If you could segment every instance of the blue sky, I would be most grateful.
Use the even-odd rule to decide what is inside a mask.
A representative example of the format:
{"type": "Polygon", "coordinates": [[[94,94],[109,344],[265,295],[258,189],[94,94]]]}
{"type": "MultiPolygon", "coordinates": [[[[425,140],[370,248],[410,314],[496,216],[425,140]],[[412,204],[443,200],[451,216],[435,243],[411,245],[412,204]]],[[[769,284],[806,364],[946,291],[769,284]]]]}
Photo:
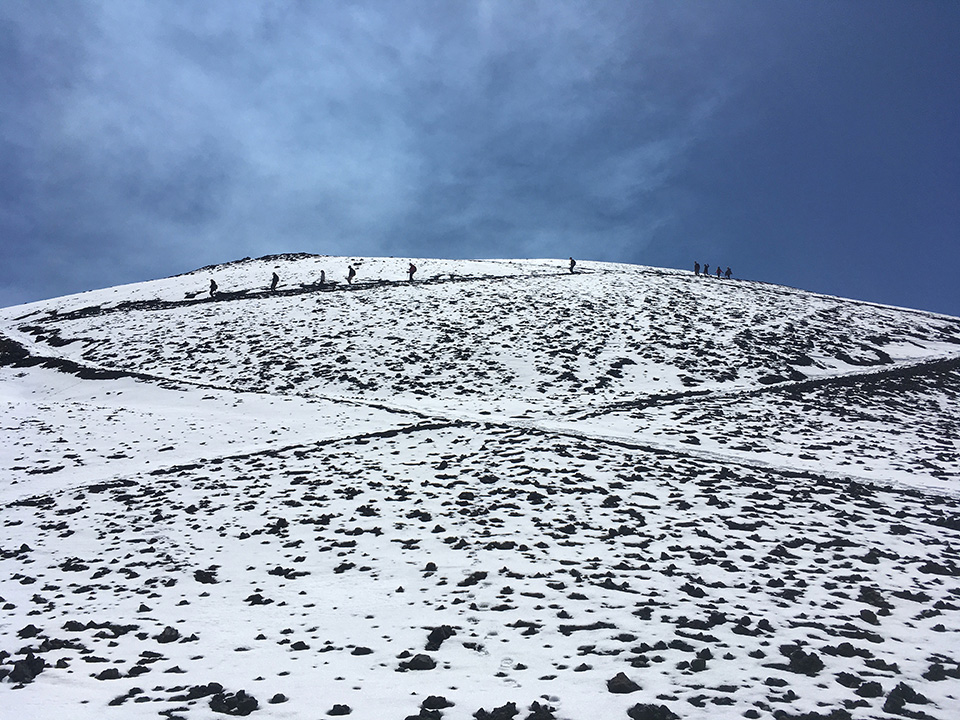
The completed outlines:
{"type": "Polygon", "coordinates": [[[0,17],[0,306],[184,272],[204,265],[276,252],[427,257],[577,257],[585,267],[591,259],[691,268],[694,261],[732,267],[736,276],[960,316],[960,3],[932,0],[705,2],[518,0],[391,2],[76,0],[3,0],[0,17]]]}

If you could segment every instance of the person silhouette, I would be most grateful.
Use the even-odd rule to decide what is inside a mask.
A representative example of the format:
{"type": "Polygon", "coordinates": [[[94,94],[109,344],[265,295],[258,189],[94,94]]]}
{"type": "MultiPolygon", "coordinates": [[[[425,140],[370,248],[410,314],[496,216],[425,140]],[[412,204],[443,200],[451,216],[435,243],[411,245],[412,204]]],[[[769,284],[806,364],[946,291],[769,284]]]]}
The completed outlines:
{"type": "Polygon", "coordinates": [[[352,282],[356,275],[356,271],[352,265],[348,266],[348,271],[347,278],[348,284],[352,284],[352,282]]]}
{"type": "Polygon", "coordinates": [[[417,271],[417,267],[411,262],[408,269],[408,282],[413,282],[414,275],[417,271]]]}
{"type": "Polygon", "coordinates": [[[731,268],[729,266],[726,268],[725,275],[726,279],[730,279],[732,274],[731,268]]]}
{"type": "Polygon", "coordinates": [[[279,277],[275,271],[272,275],[272,278],[270,288],[271,292],[275,292],[279,281],[279,277]]]}
{"type": "Polygon", "coordinates": [[[321,269],[319,285],[320,284],[322,287],[325,283],[325,271],[321,269]]]}
{"type": "Polygon", "coordinates": [[[574,273],[574,269],[576,265],[576,261],[571,257],[569,259],[569,271],[572,275],[574,273]]]}
{"type": "Polygon", "coordinates": [[[694,266],[695,277],[700,275],[700,263],[695,261],[694,266]]]}
{"type": "Polygon", "coordinates": [[[721,267],[719,266],[717,266],[716,271],[716,275],[718,279],[721,278],[721,267]]]}
{"type": "Polygon", "coordinates": [[[218,290],[218,286],[214,279],[210,279],[210,287],[209,291],[210,297],[215,297],[218,290]]]}

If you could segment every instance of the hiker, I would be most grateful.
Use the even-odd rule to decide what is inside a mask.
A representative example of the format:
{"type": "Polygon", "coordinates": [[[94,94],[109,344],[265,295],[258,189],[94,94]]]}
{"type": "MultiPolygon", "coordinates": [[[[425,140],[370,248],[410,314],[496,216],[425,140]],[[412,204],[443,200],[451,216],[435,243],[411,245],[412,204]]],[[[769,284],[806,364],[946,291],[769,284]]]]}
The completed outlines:
{"type": "Polygon", "coordinates": [[[279,281],[279,277],[275,271],[272,275],[272,279],[270,288],[271,292],[275,292],[279,281]]]}
{"type": "Polygon", "coordinates": [[[717,278],[720,279],[721,277],[721,267],[719,266],[717,266],[716,273],[717,278]]]}
{"type": "Polygon", "coordinates": [[[725,273],[725,277],[726,279],[730,279],[732,274],[731,268],[728,266],[726,269],[725,273]]]}
{"type": "Polygon", "coordinates": [[[694,266],[695,277],[700,275],[700,263],[695,261],[694,266]]]}
{"type": "Polygon", "coordinates": [[[408,272],[409,277],[408,282],[412,282],[415,274],[418,268],[411,262],[409,265],[408,272]]]}
{"type": "Polygon", "coordinates": [[[709,265],[705,264],[703,268],[703,275],[708,277],[709,273],[709,265]]]}
{"type": "Polygon", "coordinates": [[[210,287],[209,292],[211,298],[215,296],[218,290],[218,286],[214,279],[210,279],[210,287]]]}
{"type": "Polygon", "coordinates": [[[571,257],[569,259],[569,271],[572,275],[574,273],[574,269],[576,265],[576,261],[571,257]]]}
{"type": "Polygon", "coordinates": [[[356,275],[356,271],[351,264],[348,268],[347,280],[348,284],[352,284],[352,282],[356,275]]]}
{"type": "Polygon", "coordinates": [[[321,270],[320,277],[320,279],[319,283],[322,287],[325,283],[325,271],[321,270]]]}

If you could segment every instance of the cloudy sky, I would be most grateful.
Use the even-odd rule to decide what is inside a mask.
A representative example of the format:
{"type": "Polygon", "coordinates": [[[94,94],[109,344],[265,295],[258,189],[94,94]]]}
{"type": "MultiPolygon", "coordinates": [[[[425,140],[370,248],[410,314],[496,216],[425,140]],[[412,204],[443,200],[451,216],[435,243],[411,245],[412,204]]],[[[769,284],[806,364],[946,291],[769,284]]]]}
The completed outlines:
{"type": "Polygon", "coordinates": [[[732,267],[735,275],[851,297],[960,315],[960,2],[924,0],[647,1],[643,0],[258,0],[1,0],[0,16],[0,306],[178,273],[209,264],[277,252],[426,257],[574,257],[688,268],[696,261],[732,267]]]}

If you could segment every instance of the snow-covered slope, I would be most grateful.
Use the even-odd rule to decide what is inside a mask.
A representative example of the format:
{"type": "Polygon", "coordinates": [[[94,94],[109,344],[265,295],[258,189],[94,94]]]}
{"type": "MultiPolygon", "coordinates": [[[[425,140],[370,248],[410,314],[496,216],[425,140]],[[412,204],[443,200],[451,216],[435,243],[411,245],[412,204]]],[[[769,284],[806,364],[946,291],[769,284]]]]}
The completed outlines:
{"type": "Polygon", "coordinates": [[[0,701],[18,717],[47,717],[60,704],[81,717],[207,717],[252,709],[261,717],[304,718],[349,711],[355,717],[498,717],[541,718],[634,717],[881,717],[893,712],[949,719],[960,713],[958,460],[960,456],[960,320],[767,285],[639,266],[581,263],[572,275],[561,260],[463,261],[416,259],[416,282],[405,280],[409,259],[295,256],[249,259],[169,278],[0,310],[2,423],[0,505],[0,701]]]}

